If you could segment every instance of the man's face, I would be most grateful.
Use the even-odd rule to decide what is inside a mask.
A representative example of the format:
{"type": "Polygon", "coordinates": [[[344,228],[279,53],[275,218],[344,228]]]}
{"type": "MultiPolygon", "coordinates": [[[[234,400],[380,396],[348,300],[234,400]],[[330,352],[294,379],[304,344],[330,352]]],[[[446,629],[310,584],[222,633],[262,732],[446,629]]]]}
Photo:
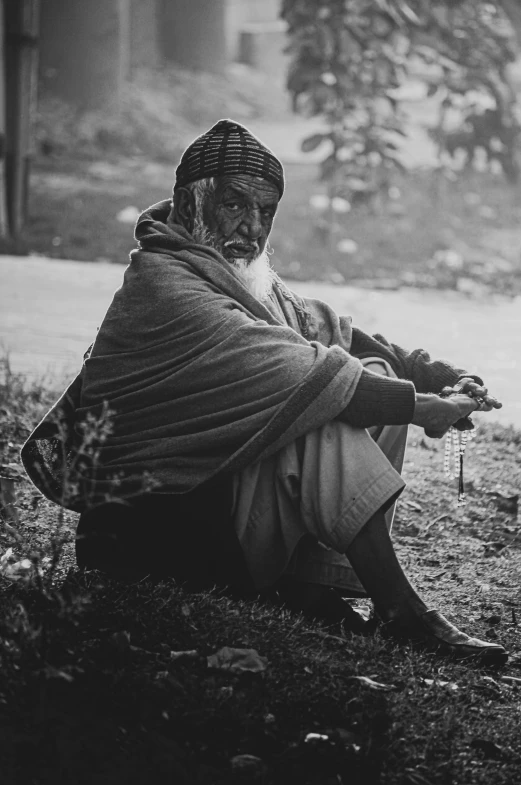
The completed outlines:
{"type": "Polygon", "coordinates": [[[203,209],[203,221],[212,237],[212,243],[228,261],[233,263],[239,259],[245,260],[249,264],[264,251],[271,230],[279,199],[279,192],[275,185],[266,180],[248,175],[227,175],[217,179],[215,192],[207,197],[203,209]]]}

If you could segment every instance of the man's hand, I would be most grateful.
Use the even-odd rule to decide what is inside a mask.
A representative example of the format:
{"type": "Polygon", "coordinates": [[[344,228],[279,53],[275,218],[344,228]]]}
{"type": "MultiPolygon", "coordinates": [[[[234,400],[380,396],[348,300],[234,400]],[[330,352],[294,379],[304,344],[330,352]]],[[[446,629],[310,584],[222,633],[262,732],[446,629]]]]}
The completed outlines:
{"type": "Polygon", "coordinates": [[[426,435],[431,438],[442,438],[451,426],[459,420],[468,417],[473,411],[490,411],[495,408],[501,408],[502,404],[487,394],[486,388],[476,384],[473,380],[469,380],[480,391],[486,392],[477,399],[461,393],[442,398],[434,394],[416,394],[416,402],[414,416],[412,423],[424,428],[426,435]]]}
{"type": "Polygon", "coordinates": [[[494,408],[501,408],[502,404],[493,397],[488,395],[488,389],[485,387],[479,384],[473,379],[469,377],[464,377],[452,388],[456,391],[482,399],[486,406],[478,410],[483,411],[490,411],[494,408]]]}

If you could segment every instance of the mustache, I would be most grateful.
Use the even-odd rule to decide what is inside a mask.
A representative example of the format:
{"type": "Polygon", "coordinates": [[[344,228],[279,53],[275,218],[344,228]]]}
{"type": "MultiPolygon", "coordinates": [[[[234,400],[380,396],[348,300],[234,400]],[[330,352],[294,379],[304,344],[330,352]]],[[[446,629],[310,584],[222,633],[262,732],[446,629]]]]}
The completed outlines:
{"type": "Polygon", "coordinates": [[[224,243],[223,248],[232,247],[230,246],[244,248],[249,251],[252,251],[256,253],[260,253],[260,248],[258,242],[254,241],[250,243],[244,241],[236,240],[231,240],[224,243]]]}

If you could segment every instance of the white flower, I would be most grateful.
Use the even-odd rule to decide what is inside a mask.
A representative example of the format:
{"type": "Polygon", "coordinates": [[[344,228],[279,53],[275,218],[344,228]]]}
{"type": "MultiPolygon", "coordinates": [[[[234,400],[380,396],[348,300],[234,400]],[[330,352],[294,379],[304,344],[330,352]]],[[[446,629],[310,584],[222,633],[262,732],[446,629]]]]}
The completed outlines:
{"type": "Polygon", "coordinates": [[[337,245],[337,250],[342,253],[351,254],[349,255],[355,254],[358,250],[358,245],[353,239],[346,238],[339,241],[337,245]]]}
{"type": "Polygon", "coordinates": [[[338,149],[336,153],[337,160],[341,162],[346,162],[344,161],[352,160],[354,156],[354,152],[353,149],[347,147],[343,147],[338,149]]]}
{"type": "Polygon", "coordinates": [[[341,197],[334,197],[331,202],[332,209],[338,213],[348,213],[351,209],[351,205],[349,201],[341,197]]]}
{"type": "Polygon", "coordinates": [[[324,211],[329,207],[330,201],[328,196],[324,194],[313,194],[310,198],[309,202],[311,206],[318,211],[324,211]]]}
{"type": "Polygon", "coordinates": [[[326,72],[321,75],[321,79],[323,83],[329,86],[333,86],[337,83],[337,79],[335,75],[334,74],[330,72],[326,72]]]}
{"type": "Polygon", "coordinates": [[[129,224],[135,224],[140,214],[140,210],[135,206],[129,205],[118,212],[116,216],[116,220],[122,223],[129,224]]]}

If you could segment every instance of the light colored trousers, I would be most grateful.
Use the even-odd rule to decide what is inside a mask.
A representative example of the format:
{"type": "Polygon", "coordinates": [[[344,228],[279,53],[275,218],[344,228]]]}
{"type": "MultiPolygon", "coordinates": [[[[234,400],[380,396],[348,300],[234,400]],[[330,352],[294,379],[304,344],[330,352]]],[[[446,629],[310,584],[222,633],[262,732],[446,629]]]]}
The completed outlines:
{"type": "MultiPolygon", "coordinates": [[[[401,476],[407,437],[407,426],[384,426],[367,429],[356,428],[335,419],[290,444],[269,458],[251,465],[234,476],[234,524],[252,579],[258,589],[269,588],[284,572],[302,580],[359,592],[363,590],[345,554],[350,543],[365,524],[382,506],[398,496],[405,486],[401,476]]],[[[391,376],[395,375],[388,363],[378,358],[369,358],[362,361],[369,370],[391,376]]],[[[386,511],[386,524],[391,530],[395,501],[386,511]]]]}

